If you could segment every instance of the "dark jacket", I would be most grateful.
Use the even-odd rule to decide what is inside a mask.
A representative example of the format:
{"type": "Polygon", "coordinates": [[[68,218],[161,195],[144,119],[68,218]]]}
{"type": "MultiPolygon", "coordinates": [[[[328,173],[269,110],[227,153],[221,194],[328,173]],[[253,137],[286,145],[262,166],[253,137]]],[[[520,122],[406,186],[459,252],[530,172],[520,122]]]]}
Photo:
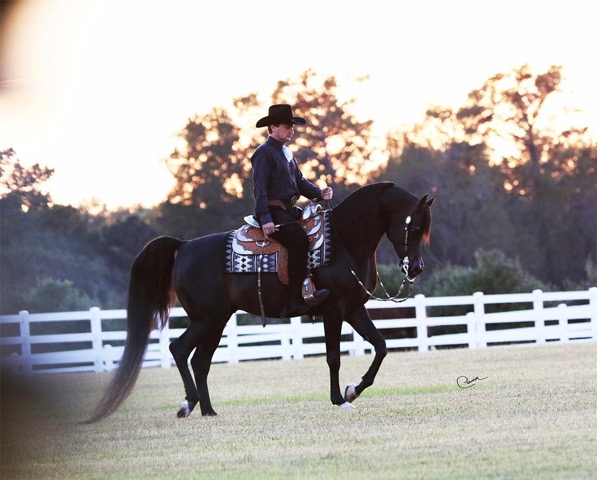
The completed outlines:
{"type": "Polygon", "coordinates": [[[268,206],[268,200],[279,200],[289,206],[292,198],[301,195],[311,199],[321,199],[321,191],[317,186],[305,179],[295,159],[287,160],[283,150],[283,144],[270,136],[267,140],[256,149],[252,157],[255,205],[255,214],[262,225],[272,221],[268,206]]]}

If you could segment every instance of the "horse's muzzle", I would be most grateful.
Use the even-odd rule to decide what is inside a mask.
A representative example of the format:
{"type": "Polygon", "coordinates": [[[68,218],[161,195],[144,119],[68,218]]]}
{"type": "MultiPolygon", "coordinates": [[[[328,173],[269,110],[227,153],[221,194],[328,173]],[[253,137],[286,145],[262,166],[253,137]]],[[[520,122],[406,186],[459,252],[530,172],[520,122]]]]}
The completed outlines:
{"type": "Polygon", "coordinates": [[[413,279],[421,273],[422,273],[425,267],[424,264],[423,259],[419,257],[414,257],[416,258],[413,258],[409,266],[408,275],[411,279],[413,279]]]}

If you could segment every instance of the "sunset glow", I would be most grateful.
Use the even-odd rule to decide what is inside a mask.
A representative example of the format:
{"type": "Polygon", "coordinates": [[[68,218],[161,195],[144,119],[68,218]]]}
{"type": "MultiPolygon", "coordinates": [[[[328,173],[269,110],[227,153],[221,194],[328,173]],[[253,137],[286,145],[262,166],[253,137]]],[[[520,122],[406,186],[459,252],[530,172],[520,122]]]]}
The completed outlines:
{"type": "Polygon", "coordinates": [[[467,1],[375,2],[303,0],[299,3],[272,3],[239,1],[203,2],[176,0],[167,2],[79,0],[22,0],[3,23],[0,104],[0,149],[13,148],[24,165],[38,163],[56,170],[47,187],[56,203],[77,205],[95,198],[111,207],[141,204],[150,206],[164,200],[175,182],[162,161],[177,146],[176,136],[193,114],[205,114],[215,106],[231,109],[233,98],[256,92],[265,106],[279,81],[294,79],[308,69],[337,78],[341,95],[355,99],[355,113],[360,120],[374,119],[374,133],[381,139],[388,130],[407,127],[422,119],[429,104],[460,105],[472,89],[479,88],[489,77],[529,64],[540,72],[553,65],[563,65],[565,105],[583,110],[574,117],[577,124],[597,131],[597,81],[593,63],[586,53],[594,48],[593,20],[584,2],[515,1],[487,2],[467,1]],[[363,83],[354,80],[369,77],[363,83]]]}

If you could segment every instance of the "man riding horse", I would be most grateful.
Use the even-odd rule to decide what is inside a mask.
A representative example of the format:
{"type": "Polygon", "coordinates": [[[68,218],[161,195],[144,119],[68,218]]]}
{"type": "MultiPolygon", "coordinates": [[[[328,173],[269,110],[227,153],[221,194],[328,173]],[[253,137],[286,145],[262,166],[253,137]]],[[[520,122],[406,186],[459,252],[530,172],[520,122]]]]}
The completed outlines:
{"type": "Polygon", "coordinates": [[[306,125],[306,119],[294,116],[290,105],[283,104],[269,106],[268,115],[256,122],[256,127],[268,127],[268,139],[257,148],[251,158],[253,173],[255,205],[255,215],[260,224],[266,238],[272,237],[288,249],[288,273],[289,277],[288,300],[285,308],[281,313],[283,317],[286,312],[306,313],[310,306],[316,306],[325,300],[329,293],[327,289],[316,290],[310,297],[309,307],[305,302],[302,291],[302,285],[308,274],[307,264],[309,243],[305,231],[297,224],[301,216],[300,211],[295,205],[301,195],[314,200],[331,199],[334,191],[329,187],[322,189],[305,179],[291,151],[286,145],[291,140],[294,133],[294,125],[306,125]]]}
{"type": "Polygon", "coordinates": [[[332,199],[332,188],[321,189],[304,179],[293,156],[285,145],[292,137],[295,124],[306,124],[305,119],[293,116],[290,105],[272,105],[268,116],[257,121],[257,127],[268,126],[269,139],[255,151],[252,158],[255,186],[255,212],[264,235],[274,238],[287,247],[290,257],[288,280],[291,291],[287,302],[288,288],[278,275],[261,275],[261,271],[228,271],[231,231],[219,232],[188,240],[163,235],[150,241],[136,257],[131,267],[127,307],[127,338],[119,366],[94,413],[86,422],[96,422],[113,413],[131,392],[143,363],[153,328],[163,329],[167,325],[170,310],[176,299],[188,315],[188,326],[181,335],[170,343],[170,349],[184,386],[185,398],[177,412],[177,417],[188,417],[198,405],[203,416],[217,415],[212,405],[208,385],[210,367],[230,317],[239,310],[264,317],[276,317],[281,310],[294,317],[306,312],[321,315],[326,343],[326,359],[329,369],[331,404],[350,409],[354,400],[373,384],[387,351],[386,342],[369,315],[366,305],[378,283],[375,252],[384,234],[394,248],[405,277],[402,284],[412,284],[424,268],[422,245],[429,243],[431,228],[431,206],[434,199],[426,194],[419,198],[391,182],[380,182],[359,187],[326,215],[329,219],[331,238],[332,261],[318,267],[309,262],[308,237],[297,221],[301,218],[294,199],[300,195],[318,199],[332,199]],[[370,365],[358,384],[351,384],[342,392],[340,385],[342,326],[346,321],[361,337],[371,344],[374,354],[370,365]],[[301,295],[301,284],[310,264],[313,269],[313,279],[320,287],[307,305],[301,295]],[[260,291],[268,292],[263,303],[260,291]]]}

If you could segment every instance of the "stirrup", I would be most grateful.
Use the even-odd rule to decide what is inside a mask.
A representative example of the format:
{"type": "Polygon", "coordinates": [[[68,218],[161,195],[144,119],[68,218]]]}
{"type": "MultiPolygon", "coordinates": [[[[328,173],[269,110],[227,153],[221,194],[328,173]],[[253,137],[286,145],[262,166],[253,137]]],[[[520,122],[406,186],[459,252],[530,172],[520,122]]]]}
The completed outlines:
{"type": "Polygon", "coordinates": [[[314,307],[318,305],[326,299],[329,293],[328,289],[323,289],[316,291],[311,275],[309,274],[303,282],[301,292],[304,300],[306,304],[310,307],[314,307]]]}

